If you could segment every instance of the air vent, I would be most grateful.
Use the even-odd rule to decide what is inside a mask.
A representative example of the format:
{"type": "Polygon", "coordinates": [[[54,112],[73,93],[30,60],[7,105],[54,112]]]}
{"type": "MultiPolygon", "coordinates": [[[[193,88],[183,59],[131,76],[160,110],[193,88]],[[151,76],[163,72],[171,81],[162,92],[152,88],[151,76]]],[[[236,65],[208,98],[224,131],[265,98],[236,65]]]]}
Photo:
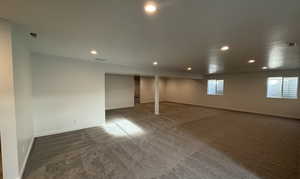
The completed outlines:
{"type": "Polygon", "coordinates": [[[95,58],[96,61],[103,62],[107,61],[107,59],[97,58],[95,58]]]}

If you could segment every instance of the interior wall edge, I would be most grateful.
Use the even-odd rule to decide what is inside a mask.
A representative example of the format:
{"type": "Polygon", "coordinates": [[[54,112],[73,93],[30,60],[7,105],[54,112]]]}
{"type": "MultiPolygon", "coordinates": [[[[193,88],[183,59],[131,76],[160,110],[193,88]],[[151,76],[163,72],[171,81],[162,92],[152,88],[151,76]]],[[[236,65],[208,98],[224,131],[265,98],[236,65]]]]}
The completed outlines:
{"type": "Polygon", "coordinates": [[[13,25],[12,32],[12,40],[13,72],[14,83],[15,105],[16,120],[17,138],[17,145],[18,151],[19,173],[22,173],[22,168],[26,162],[26,158],[30,150],[30,146],[34,136],[33,122],[32,111],[32,79],[31,72],[30,55],[27,40],[27,36],[23,29],[17,25],[13,25]]]}
{"type": "Polygon", "coordinates": [[[1,83],[0,88],[0,110],[1,118],[0,122],[1,142],[2,163],[3,175],[4,179],[13,179],[18,177],[19,173],[19,165],[18,152],[17,148],[18,146],[17,142],[16,119],[15,103],[14,82],[13,74],[12,35],[12,25],[8,21],[0,19],[0,79],[1,83]]]}
{"type": "Polygon", "coordinates": [[[32,150],[33,145],[35,140],[35,137],[32,137],[32,139],[28,148],[25,159],[23,162],[22,167],[21,165],[20,176],[19,178],[22,179],[22,178],[24,174],[25,168],[26,170],[26,165],[27,165],[30,154],[32,150]]]}

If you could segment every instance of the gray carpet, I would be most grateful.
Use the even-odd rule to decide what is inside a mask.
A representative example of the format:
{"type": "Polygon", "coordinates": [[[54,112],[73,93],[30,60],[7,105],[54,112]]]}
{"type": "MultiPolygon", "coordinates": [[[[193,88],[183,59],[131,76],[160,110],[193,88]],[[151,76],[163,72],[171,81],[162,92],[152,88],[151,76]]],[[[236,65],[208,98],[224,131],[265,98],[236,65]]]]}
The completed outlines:
{"type": "Polygon", "coordinates": [[[146,179],[243,179],[300,179],[300,121],[235,112],[168,103],[162,103],[161,108],[161,116],[153,116],[153,104],[147,104],[139,105],[134,108],[128,109],[114,110],[107,112],[107,125],[103,127],[86,129],[62,134],[37,138],[29,159],[24,178],[29,179],[146,179]]]}

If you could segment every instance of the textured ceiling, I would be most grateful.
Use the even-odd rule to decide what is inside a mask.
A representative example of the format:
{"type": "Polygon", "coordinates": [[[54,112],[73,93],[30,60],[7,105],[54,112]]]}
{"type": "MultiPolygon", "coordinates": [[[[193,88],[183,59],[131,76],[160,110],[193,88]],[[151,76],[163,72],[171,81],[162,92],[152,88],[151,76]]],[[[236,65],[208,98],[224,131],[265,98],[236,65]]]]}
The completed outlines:
{"type": "Polygon", "coordinates": [[[24,25],[30,31],[38,33],[38,38],[31,41],[31,47],[33,52],[43,53],[53,55],[76,58],[87,60],[94,58],[88,51],[95,48],[99,53],[97,58],[106,59],[106,63],[148,67],[152,68],[152,61],[158,61],[158,68],[173,71],[184,71],[186,66],[192,66],[192,73],[206,74],[213,73],[232,73],[237,72],[260,71],[262,66],[267,66],[272,69],[300,69],[300,0],[228,0],[224,1],[216,0],[170,0],[156,1],[160,7],[157,14],[148,17],[143,10],[144,1],[134,0],[53,0],[49,1],[33,0],[1,0],[0,17],[8,19],[15,23],[24,25]],[[231,50],[224,52],[218,50],[223,45],[229,45],[231,50]],[[288,47],[287,42],[299,42],[296,47],[288,47]],[[251,65],[246,62],[253,57],[257,62],[251,65]]]}

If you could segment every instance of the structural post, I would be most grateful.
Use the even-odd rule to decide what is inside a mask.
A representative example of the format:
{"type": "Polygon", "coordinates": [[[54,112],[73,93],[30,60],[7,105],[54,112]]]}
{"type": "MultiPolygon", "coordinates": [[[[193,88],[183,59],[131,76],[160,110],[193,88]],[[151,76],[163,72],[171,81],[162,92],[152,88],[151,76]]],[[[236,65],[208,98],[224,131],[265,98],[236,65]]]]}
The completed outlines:
{"type": "Polygon", "coordinates": [[[159,115],[159,76],[157,75],[155,75],[154,89],[155,93],[155,115],[159,115]]]}

